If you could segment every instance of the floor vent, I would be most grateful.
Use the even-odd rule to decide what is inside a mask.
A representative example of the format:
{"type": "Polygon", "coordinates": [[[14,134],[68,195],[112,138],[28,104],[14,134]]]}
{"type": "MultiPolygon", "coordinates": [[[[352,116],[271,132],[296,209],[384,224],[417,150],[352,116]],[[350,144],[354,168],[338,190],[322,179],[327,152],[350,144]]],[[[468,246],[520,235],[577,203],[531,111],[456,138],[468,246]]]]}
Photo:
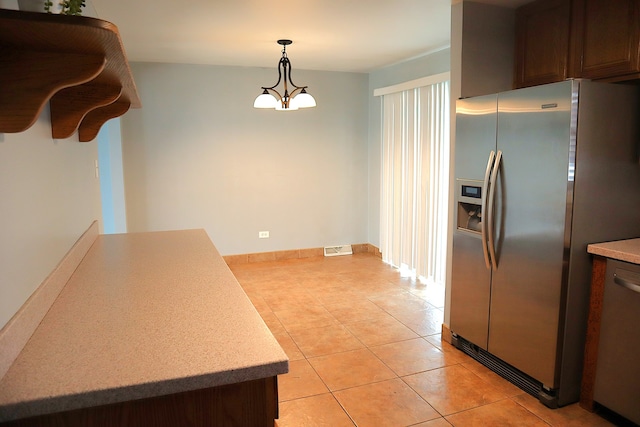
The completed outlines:
{"type": "Polygon", "coordinates": [[[552,391],[548,391],[544,389],[542,383],[534,379],[481,348],[459,336],[453,338],[453,344],[459,349],[468,355],[526,392],[537,398],[544,404],[552,408],[557,407],[557,401],[552,391]]]}
{"type": "Polygon", "coordinates": [[[349,255],[353,254],[351,245],[342,245],[340,246],[332,246],[324,247],[324,256],[328,257],[330,256],[349,255]]]}

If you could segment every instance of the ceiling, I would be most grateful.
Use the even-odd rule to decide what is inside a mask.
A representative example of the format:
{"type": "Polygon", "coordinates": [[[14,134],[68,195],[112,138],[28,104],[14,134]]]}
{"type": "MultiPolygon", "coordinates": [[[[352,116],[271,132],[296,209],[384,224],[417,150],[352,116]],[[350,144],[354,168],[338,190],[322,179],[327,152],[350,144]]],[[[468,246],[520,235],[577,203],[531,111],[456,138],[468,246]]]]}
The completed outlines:
{"type": "MultiPolygon", "coordinates": [[[[452,0],[198,0],[186,1],[164,0],[90,0],[86,13],[117,24],[129,61],[205,64],[264,67],[276,67],[281,54],[281,48],[275,41],[285,37],[294,41],[286,50],[293,66],[297,69],[366,72],[448,47],[450,42],[450,13],[452,0]]],[[[480,2],[515,7],[531,0],[480,0],[480,2]]]]}

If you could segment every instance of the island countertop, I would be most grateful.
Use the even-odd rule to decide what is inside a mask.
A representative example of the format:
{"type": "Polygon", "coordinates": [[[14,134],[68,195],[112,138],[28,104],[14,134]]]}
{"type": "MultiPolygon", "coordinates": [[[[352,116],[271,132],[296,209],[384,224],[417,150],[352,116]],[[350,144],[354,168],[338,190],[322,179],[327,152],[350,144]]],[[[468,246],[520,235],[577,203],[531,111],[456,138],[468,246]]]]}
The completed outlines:
{"type": "Polygon", "coordinates": [[[32,416],[189,391],[275,376],[288,372],[288,358],[258,314],[204,230],[177,231],[102,235],[98,237],[23,350],[0,382],[0,422],[32,416]]]}
{"type": "Polygon", "coordinates": [[[588,244],[587,251],[592,254],[621,261],[623,261],[635,264],[640,264],[640,238],[631,239],[591,244],[588,244]]]}

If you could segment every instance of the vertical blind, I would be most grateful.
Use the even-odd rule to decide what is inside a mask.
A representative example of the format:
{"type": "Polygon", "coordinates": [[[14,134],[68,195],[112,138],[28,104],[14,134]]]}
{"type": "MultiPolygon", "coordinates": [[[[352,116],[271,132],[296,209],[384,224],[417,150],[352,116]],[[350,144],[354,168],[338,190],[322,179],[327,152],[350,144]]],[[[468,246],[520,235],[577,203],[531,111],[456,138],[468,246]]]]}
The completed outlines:
{"type": "Polygon", "coordinates": [[[446,255],[448,204],[449,158],[449,82],[445,81],[413,89],[383,95],[382,142],[382,181],[380,238],[383,261],[397,267],[406,275],[410,275],[422,281],[444,284],[446,271],[446,255]]]}

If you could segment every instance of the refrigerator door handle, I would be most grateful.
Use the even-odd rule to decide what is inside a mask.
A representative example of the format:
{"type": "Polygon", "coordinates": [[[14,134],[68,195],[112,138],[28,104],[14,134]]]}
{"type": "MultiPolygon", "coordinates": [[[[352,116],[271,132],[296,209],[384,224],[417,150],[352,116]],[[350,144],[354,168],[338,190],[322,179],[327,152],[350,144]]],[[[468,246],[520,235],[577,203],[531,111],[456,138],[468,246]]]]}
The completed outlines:
{"type": "Polygon", "coordinates": [[[488,250],[487,227],[486,225],[489,218],[486,214],[487,212],[487,197],[489,185],[489,181],[492,169],[495,159],[495,153],[492,149],[490,153],[486,169],[481,196],[481,211],[484,217],[481,223],[481,234],[483,253],[486,267],[490,270],[491,268],[491,263],[488,250]]]}
{"type": "Polygon", "coordinates": [[[497,263],[495,247],[494,213],[496,183],[502,158],[502,151],[498,149],[489,184],[489,192],[487,204],[488,214],[486,220],[488,224],[488,246],[491,263],[495,270],[497,267],[497,263]]]}

